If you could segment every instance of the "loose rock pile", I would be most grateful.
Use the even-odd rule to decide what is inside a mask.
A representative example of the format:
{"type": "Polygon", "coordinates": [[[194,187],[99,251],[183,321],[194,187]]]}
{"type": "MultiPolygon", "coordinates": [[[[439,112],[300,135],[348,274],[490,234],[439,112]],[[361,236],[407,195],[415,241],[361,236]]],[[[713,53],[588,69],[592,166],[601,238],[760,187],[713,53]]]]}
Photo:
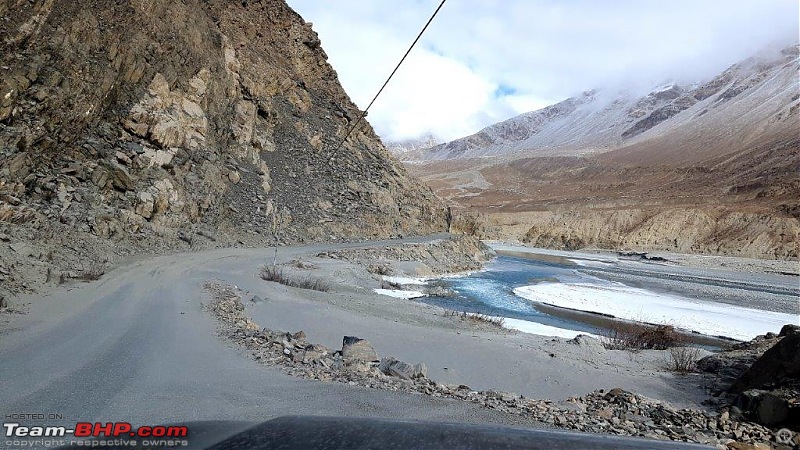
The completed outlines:
{"type": "Polygon", "coordinates": [[[715,382],[716,390],[711,392],[718,395],[723,392],[749,369],[755,361],[780,340],[779,336],[773,333],[768,333],[767,335],[759,336],[750,341],[736,344],[726,351],[713,354],[703,358],[697,362],[697,369],[703,372],[710,373],[716,376],[715,382]]]}
{"type": "Polygon", "coordinates": [[[800,446],[800,434],[785,429],[776,432],[758,424],[734,419],[728,411],[717,414],[694,409],[676,409],[665,403],[616,388],[608,391],[600,390],[561,402],[531,399],[513,393],[473,390],[468,386],[439,383],[427,377],[427,368],[422,364],[413,365],[388,357],[380,358],[367,340],[349,336],[343,338],[343,349],[335,350],[308,342],[304,332],[288,333],[261,328],[246,315],[239,291],[234,287],[213,281],[204,285],[209,298],[205,307],[218,319],[220,335],[236,345],[249,350],[255,360],[282,368],[289,374],[309,379],[338,382],[386,390],[422,393],[430,396],[467,401],[510,414],[526,417],[533,421],[571,430],[710,444],[723,449],[790,449],[800,446]]]}
{"type": "Polygon", "coordinates": [[[710,392],[717,398],[718,403],[731,405],[730,409],[732,416],[745,418],[771,427],[786,427],[800,430],[800,326],[790,324],[783,327],[779,334],[770,333],[757,337],[749,342],[738,344],[728,351],[718,353],[702,359],[698,363],[698,368],[703,371],[712,374],[713,387],[710,392]]]}

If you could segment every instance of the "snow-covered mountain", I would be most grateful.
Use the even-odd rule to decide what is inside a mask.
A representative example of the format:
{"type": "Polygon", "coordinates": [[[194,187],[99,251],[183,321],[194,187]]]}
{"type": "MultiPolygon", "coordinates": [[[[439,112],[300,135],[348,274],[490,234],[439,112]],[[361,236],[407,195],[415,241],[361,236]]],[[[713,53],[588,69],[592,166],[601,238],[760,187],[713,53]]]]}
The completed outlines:
{"type": "Polygon", "coordinates": [[[748,139],[767,134],[797,131],[798,87],[798,45],[775,52],[753,57],[734,65],[710,81],[697,85],[683,86],[673,83],[661,86],[644,96],[627,93],[615,93],[593,90],[539,110],[527,113],[487,127],[473,135],[424,149],[408,151],[400,156],[405,160],[431,160],[473,158],[489,156],[510,156],[514,157],[584,155],[618,149],[676,133],[688,137],[694,133],[711,139],[714,148],[734,138],[739,145],[743,136],[748,139]]]}
{"type": "Polygon", "coordinates": [[[401,155],[408,170],[457,207],[452,227],[489,239],[518,240],[540,246],[572,249],[590,247],[711,253],[766,258],[797,258],[800,227],[800,106],[798,45],[744,60],[708,81],[694,85],[664,84],[643,95],[630,92],[616,93],[593,90],[548,107],[495,124],[465,138],[401,155]]]}
{"type": "Polygon", "coordinates": [[[433,134],[426,134],[416,139],[414,139],[391,141],[385,141],[384,144],[387,149],[393,154],[402,157],[403,154],[413,151],[426,149],[438,145],[440,142],[433,134]]]}

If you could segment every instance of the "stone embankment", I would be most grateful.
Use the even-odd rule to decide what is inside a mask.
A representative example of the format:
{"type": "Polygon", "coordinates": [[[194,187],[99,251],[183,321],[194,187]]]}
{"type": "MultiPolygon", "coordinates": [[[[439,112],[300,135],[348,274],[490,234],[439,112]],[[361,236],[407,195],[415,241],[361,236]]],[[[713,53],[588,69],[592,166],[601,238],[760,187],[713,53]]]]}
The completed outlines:
{"type": "MultiPolygon", "coordinates": [[[[411,364],[388,357],[381,358],[366,340],[350,336],[344,336],[342,349],[332,349],[308,342],[303,331],[292,333],[262,328],[247,316],[240,291],[232,286],[216,282],[205,284],[206,308],[217,320],[220,335],[233,344],[248,351],[256,361],[281,368],[291,375],[328,382],[336,382],[377,389],[421,393],[430,396],[471,402],[506,413],[526,417],[531,421],[570,430],[642,437],[709,444],[721,449],[789,449],[800,446],[800,434],[786,429],[774,430],[735,416],[727,409],[714,413],[697,409],[676,409],[666,403],[651,399],[617,388],[596,391],[560,402],[527,398],[513,393],[475,390],[468,386],[439,383],[427,377],[425,364],[411,364]]],[[[583,336],[574,340],[574,345],[591,345],[590,339],[583,336]]]]}

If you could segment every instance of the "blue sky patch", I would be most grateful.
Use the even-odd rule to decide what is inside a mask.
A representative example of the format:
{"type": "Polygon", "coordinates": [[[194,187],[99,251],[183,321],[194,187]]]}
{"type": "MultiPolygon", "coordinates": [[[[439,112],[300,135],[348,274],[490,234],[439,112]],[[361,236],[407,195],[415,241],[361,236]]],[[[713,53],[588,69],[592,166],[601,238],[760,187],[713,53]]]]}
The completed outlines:
{"type": "Polygon", "coordinates": [[[501,83],[498,87],[494,92],[495,99],[498,98],[513,95],[517,93],[517,89],[512,86],[505,84],[501,83]]]}

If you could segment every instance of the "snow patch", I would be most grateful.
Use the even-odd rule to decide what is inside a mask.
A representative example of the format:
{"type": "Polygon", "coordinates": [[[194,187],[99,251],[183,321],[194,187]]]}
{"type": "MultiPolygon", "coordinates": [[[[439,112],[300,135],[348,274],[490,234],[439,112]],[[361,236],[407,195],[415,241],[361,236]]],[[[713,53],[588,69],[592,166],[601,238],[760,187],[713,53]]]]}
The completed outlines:
{"type": "Polygon", "coordinates": [[[579,266],[584,267],[596,268],[601,267],[611,267],[615,265],[607,262],[592,260],[578,259],[567,259],[571,262],[579,266]]]}
{"type": "Polygon", "coordinates": [[[417,291],[412,291],[389,289],[374,289],[374,293],[375,292],[379,294],[402,299],[412,299],[422,297],[426,296],[424,293],[417,291]]]}
{"type": "Polygon", "coordinates": [[[712,336],[723,336],[741,340],[749,340],[759,335],[769,332],[776,332],[787,323],[799,323],[796,315],[753,309],[718,303],[695,301],[687,298],[661,294],[643,289],[629,287],[621,283],[594,284],[588,283],[540,283],[540,284],[515,288],[513,293],[525,299],[564,308],[612,315],[617,318],[657,324],[666,324],[712,336]]]}
{"type": "Polygon", "coordinates": [[[578,335],[586,335],[597,339],[601,339],[600,336],[590,333],[560,328],[523,320],[508,318],[504,318],[503,327],[509,329],[531,334],[563,338],[570,339],[574,338],[578,335]]]}
{"type": "Polygon", "coordinates": [[[427,279],[423,278],[412,277],[390,276],[383,276],[383,280],[390,283],[402,285],[424,285],[427,283],[427,279]]]}

